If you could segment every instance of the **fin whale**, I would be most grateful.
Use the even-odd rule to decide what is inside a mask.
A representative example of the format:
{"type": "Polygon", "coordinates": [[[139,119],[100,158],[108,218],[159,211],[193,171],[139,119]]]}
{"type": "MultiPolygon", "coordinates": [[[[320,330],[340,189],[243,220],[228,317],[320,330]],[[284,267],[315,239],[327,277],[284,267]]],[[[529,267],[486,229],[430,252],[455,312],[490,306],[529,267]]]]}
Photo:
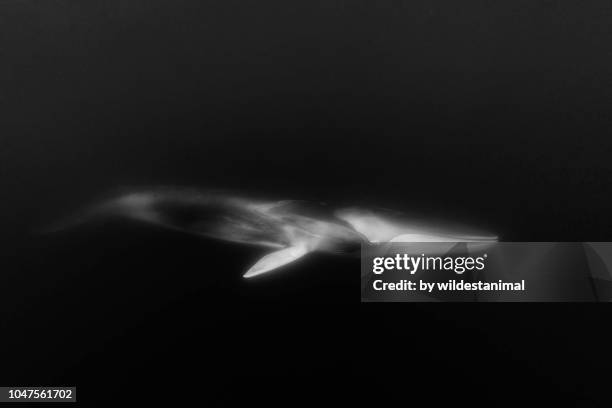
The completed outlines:
{"type": "Polygon", "coordinates": [[[160,226],[166,228],[220,240],[269,248],[273,249],[253,265],[243,276],[249,278],[263,274],[295,261],[314,251],[341,254],[358,253],[362,244],[392,242],[497,242],[497,236],[482,234],[472,234],[409,221],[398,213],[352,208],[329,209],[326,205],[295,200],[270,201],[253,199],[223,192],[172,188],[156,188],[127,191],[113,196],[52,227],[47,231],[54,231],[87,222],[93,218],[110,216],[126,218],[160,226]]]}

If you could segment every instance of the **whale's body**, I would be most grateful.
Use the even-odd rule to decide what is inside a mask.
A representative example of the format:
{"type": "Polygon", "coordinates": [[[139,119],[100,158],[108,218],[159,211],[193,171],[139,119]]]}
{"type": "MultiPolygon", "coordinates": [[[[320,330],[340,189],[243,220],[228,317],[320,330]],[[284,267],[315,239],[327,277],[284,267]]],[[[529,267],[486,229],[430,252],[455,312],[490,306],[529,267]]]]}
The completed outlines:
{"type": "Polygon", "coordinates": [[[274,250],[263,257],[243,275],[248,278],[273,270],[314,251],[342,254],[357,253],[363,243],[390,242],[437,242],[480,241],[493,242],[497,240],[495,236],[467,234],[398,220],[398,216],[354,208],[330,209],[326,205],[293,200],[271,201],[252,199],[225,193],[188,189],[159,188],[131,191],[117,195],[93,206],[69,223],[82,222],[92,217],[105,216],[118,216],[220,240],[270,248],[274,250]]]}

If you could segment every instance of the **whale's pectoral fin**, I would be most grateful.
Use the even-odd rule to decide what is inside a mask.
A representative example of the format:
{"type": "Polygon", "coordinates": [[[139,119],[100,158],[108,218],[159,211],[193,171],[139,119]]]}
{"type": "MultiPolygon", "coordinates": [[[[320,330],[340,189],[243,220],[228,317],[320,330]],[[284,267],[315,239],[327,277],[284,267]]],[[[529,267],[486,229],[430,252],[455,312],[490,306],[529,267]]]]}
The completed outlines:
{"type": "Polygon", "coordinates": [[[268,272],[292,262],[306,255],[310,250],[304,245],[299,245],[286,248],[276,251],[266,255],[262,258],[245,273],[242,277],[249,278],[268,272]]]}

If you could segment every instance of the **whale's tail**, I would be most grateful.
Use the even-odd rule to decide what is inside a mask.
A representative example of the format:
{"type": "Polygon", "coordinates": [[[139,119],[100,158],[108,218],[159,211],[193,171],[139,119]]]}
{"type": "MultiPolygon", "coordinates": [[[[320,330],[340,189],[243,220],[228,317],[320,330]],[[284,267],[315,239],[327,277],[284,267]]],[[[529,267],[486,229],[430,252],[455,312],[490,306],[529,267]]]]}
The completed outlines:
{"type": "Polygon", "coordinates": [[[152,199],[147,194],[135,193],[104,199],[97,203],[86,206],[82,209],[47,226],[38,230],[41,233],[52,233],[80,226],[93,220],[116,216],[125,216],[133,218],[144,219],[151,222],[156,221],[147,209],[152,199]]]}
{"type": "Polygon", "coordinates": [[[36,230],[37,233],[46,234],[58,232],[80,226],[97,218],[111,214],[113,212],[113,208],[107,203],[97,205],[93,205],[67,216],[36,230]]]}

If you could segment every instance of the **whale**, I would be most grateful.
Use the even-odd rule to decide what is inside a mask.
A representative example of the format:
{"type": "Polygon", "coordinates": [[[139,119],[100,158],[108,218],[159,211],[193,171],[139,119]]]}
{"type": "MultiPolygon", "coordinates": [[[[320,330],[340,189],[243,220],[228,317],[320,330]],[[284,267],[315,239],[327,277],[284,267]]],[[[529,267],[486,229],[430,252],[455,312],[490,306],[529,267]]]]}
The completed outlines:
{"type": "Polygon", "coordinates": [[[188,188],[166,187],[131,189],[110,195],[48,229],[52,231],[61,230],[100,217],[115,217],[133,220],[191,234],[223,241],[266,248],[268,252],[244,273],[244,278],[252,278],[276,270],[313,252],[321,252],[342,255],[357,255],[363,245],[382,243],[420,242],[444,243],[469,242],[493,243],[498,241],[497,235],[470,232],[465,229],[449,228],[436,223],[428,223],[407,217],[402,213],[388,210],[353,207],[334,208],[324,203],[300,200],[274,200],[253,198],[231,192],[188,188]]]}

